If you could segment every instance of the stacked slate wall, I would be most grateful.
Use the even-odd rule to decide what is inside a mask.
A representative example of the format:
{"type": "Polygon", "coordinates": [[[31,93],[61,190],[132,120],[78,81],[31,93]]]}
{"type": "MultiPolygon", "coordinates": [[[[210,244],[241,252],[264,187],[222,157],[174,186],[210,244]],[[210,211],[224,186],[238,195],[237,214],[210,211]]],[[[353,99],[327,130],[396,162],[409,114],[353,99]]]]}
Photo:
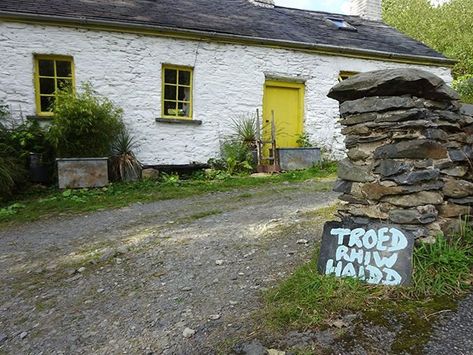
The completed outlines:
{"type": "Polygon", "coordinates": [[[402,225],[404,229],[412,231],[416,237],[431,239],[441,233],[449,233],[458,228],[460,216],[468,215],[473,199],[473,177],[471,161],[473,157],[473,110],[461,106],[458,95],[439,78],[425,71],[403,69],[379,71],[361,74],[337,85],[330,91],[329,96],[340,101],[340,112],[348,158],[340,163],[338,173],[339,178],[335,190],[342,193],[340,199],[345,202],[337,213],[344,220],[362,225],[379,222],[402,225]]]}

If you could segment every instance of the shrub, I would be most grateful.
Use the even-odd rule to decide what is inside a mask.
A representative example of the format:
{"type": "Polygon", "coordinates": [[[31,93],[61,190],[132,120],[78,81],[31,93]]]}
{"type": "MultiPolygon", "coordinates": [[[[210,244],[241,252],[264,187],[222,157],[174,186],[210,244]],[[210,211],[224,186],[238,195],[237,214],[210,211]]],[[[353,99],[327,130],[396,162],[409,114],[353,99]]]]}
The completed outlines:
{"type": "Polygon", "coordinates": [[[16,132],[9,121],[11,117],[7,106],[3,105],[0,105],[0,199],[4,199],[10,196],[18,186],[23,185],[26,180],[26,175],[25,162],[22,158],[22,151],[18,149],[14,143],[13,134],[16,132]]]}
{"type": "Polygon", "coordinates": [[[112,103],[109,99],[97,95],[90,84],[87,83],[82,85],[82,92],[75,93],[70,90],[60,90],[54,105],[54,118],[49,133],[49,139],[57,151],[58,157],[86,157],[109,156],[111,153],[112,145],[123,130],[124,126],[122,121],[123,111],[112,103]]]}
{"type": "Polygon", "coordinates": [[[141,174],[141,165],[133,151],[137,146],[135,139],[127,130],[123,130],[117,137],[115,142],[112,145],[111,170],[112,176],[115,180],[128,181],[135,181],[139,179],[141,174]]]}
{"type": "Polygon", "coordinates": [[[462,101],[469,104],[473,104],[473,75],[464,75],[453,82],[453,86],[456,91],[460,94],[462,101]]]}

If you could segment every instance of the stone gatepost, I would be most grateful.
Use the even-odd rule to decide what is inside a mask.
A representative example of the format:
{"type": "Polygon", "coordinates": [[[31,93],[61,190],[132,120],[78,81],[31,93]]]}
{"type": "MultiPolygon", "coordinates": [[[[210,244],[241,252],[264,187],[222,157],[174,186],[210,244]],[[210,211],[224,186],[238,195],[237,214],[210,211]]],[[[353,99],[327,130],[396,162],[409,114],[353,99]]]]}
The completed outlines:
{"type": "Polygon", "coordinates": [[[340,199],[346,203],[338,211],[339,217],[346,221],[364,225],[376,222],[399,224],[418,238],[431,239],[441,233],[449,233],[459,227],[459,217],[470,214],[469,205],[473,204],[473,177],[471,160],[473,156],[473,119],[461,106],[458,95],[438,77],[428,72],[412,69],[397,69],[362,73],[333,87],[328,96],[340,102],[340,111],[348,158],[340,162],[338,174],[339,178],[335,190],[342,193],[340,199]]]}

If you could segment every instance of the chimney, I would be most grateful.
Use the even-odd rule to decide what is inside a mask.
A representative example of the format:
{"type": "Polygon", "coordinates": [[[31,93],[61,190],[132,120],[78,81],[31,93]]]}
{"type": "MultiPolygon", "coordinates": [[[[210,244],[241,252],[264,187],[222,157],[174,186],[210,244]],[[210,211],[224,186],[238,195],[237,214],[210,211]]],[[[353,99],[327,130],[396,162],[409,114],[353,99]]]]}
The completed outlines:
{"type": "Polygon", "coordinates": [[[382,11],[381,0],[351,0],[350,9],[350,14],[359,16],[366,19],[376,21],[382,21],[382,11]]]}
{"type": "Polygon", "coordinates": [[[274,8],[275,6],[274,0],[249,0],[250,3],[256,6],[264,7],[269,8],[274,8]]]}

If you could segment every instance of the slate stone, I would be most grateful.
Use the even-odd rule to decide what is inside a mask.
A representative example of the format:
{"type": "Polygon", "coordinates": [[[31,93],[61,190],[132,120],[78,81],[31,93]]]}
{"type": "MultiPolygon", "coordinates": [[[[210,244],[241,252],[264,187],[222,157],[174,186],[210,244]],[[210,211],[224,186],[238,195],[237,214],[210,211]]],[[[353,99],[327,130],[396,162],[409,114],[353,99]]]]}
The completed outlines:
{"type": "Polygon", "coordinates": [[[438,181],[431,182],[417,185],[402,185],[403,193],[411,193],[423,191],[431,191],[438,190],[442,189],[444,184],[443,181],[438,180],[438,181]]]}
{"type": "Polygon", "coordinates": [[[355,161],[365,160],[371,156],[367,153],[359,149],[354,148],[349,150],[348,149],[347,155],[350,160],[355,161]]]}
{"type": "Polygon", "coordinates": [[[340,106],[340,113],[342,117],[350,115],[367,113],[372,112],[377,112],[377,113],[390,110],[407,109],[416,108],[418,105],[414,99],[409,97],[396,96],[390,97],[378,97],[365,97],[358,99],[350,101],[343,102],[340,106]]]}
{"type": "Polygon", "coordinates": [[[464,215],[470,215],[471,213],[471,208],[468,206],[449,203],[447,203],[438,207],[440,217],[449,218],[457,218],[464,215]]]}
{"type": "Polygon", "coordinates": [[[438,212],[434,205],[428,205],[426,206],[422,206],[415,209],[394,209],[389,212],[389,218],[392,222],[402,224],[416,224],[414,223],[428,224],[437,221],[438,212]]]}
{"type": "Polygon", "coordinates": [[[393,69],[373,71],[359,74],[347,80],[343,81],[331,89],[328,96],[341,102],[352,100],[363,97],[384,96],[391,96],[410,95],[436,101],[445,101],[460,100],[459,96],[454,90],[447,86],[443,80],[437,76],[425,70],[402,68],[400,69],[393,69]]]}
{"type": "Polygon", "coordinates": [[[333,191],[336,192],[347,194],[351,192],[353,183],[352,181],[341,180],[337,180],[334,186],[333,191]]]}
{"type": "Polygon", "coordinates": [[[340,161],[338,165],[338,177],[342,180],[352,181],[357,182],[370,182],[374,180],[374,178],[371,174],[371,166],[359,166],[354,164],[347,159],[343,159],[345,160],[340,161]]]}
{"type": "Polygon", "coordinates": [[[438,205],[443,203],[443,197],[440,193],[436,192],[428,191],[422,191],[408,195],[392,196],[384,197],[383,201],[390,203],[397,206],[404,207],[413,207],[427,205],[438,205]]]}
{"type": "Polygon", "coordinates": [[[448,200],[450,202],[454,204],[465,205],[473,205],[473,196],[469,196],[471,197],[459,198],[452,198],[448,200]]]}
{"type": "Polygon", "coordinates": [[[424,130],[422,133],[425,138],[430,140],[441,141],[445,141],[449,140],[449,135],[444,131],[440,129],[429,128],[429,129],[424,130]]]}
{"type": "Polygon", "coordinates": [[[361,190],[367,199],[377,201],[386,196],[401,194],[403,191],[402,187],[396,186],[388,187],[390,186],[384,186],[378,183],[369,183],[371,184],[366,184],[362,186],[361,190]]]}
{"type": "Polygon", "coordinates": [[[374,122],[375,120],[378,116],[378,114],[373,112],[369,112],[371,113],[366,113],[362,114],[354,115],[347,116],[342,119],[339,121],[341,125],[347,126],[365,123],[370,122],[374,122]]]}
{"type": "Polygon", "coordinates": [[[458,177],[462,177],[466,175],[468,171],[468,168],[464,166],[457,166],[447,169],[441,170],[441,173],[449,176],[458,177]]]}
{"type": "Polygon", "coordinates": [[[440,119],[451,122],[456,123],[458,123],[462,121],[462,115],[459,114],[455,112],[443,110],[439,110],[435,111],[435,113],[440,119]]]}
{"type": "Polygon", "coordinates": [[[447,149],[437,142],[430,140],[414,140],[410,141],[405,141],[387,145],[377,148],[374,153],[374,159],[393,159],[397,158],[414,159],[442,159],[447,157],[447,149]]]}
{"type": "Polygon", "coordinates": [[[1,345],[8,339],[7,335],[6,335],[2,333],[0,333],[0,345],[1,345]]]}
{"type": "Polygon", "coordinates": [[[462,106],[460,108],[460,112],[462,115],[471,116],[473,117],[473,104],[462,104],[462,106]]]}
{"type": "Polygon", "coordinates": [[[372,205],[368,206],[360,205],[351,205],[348,207],[348,211],[351,215],[355,216],[359,216],[366,217],[374,219],[383,219],[385,220],[389,218],[389,215],[385,212],[381,211],[379,205],[372,205]]]}
{"type": "Polygon", "coordinates": [[[415,238],[416,239],[425,238],[430,236],[431,234],[428,228],[424,227],[420,225],[403,225],[403,229],[412,233],[415,238]]]}
{"type": "Polygon", "coordinates": [[[355,125],[342,128],[342,134],[347,135],[366,135],[372,132],[372,131],[368,126],[361,124],[357,124],[359,125],[355,125]]]}
{"type": "Polygon", "coordinates": [[[380,174],[383,177],[387,177],[399,174],[404,172],[410,169],[410,165],[404,162],[397,161],[395,160],[388,159],[384,160],[380,160],[374,171],[376,174],[380,174]]]}
{"type": "Polygon", "coordinates": [[[401,185],[412,185],[420,183],[438,179],[440,175],[440,170],[436,169],[428,169],[430,170],[413,171],[408,173],[393,177],[392,180],[401,185]]]}
{"type": "Polygon", "coordinates": [[[427,115],[427,111],[423,109],[410,109],[406,110],[389,112],[378,114],[377,118],[375,119],[375,123],[388,122],[401,122],[413,120],[424,119],[427,115]]]}
{"type": "Polygon", "coordinates": [[[355,197],[355,196],[348,194],[344,194],[338,197],[338,199],[342,201],[347,202],[351,204],[368,205],[370,205],[369,204],[368,200],[364,199],[360,199],[355,197]]]}
{"type": "Polygon", "coordinates": [[[473,156],[473,148],[469,146],[465,146],[461,149],[450,149],[448,152],[449,158],[454,162],[466,162],[470,161],[473,156]]]}
{"type": "Polygon", "coordinates": [[[383,134],[381,135],[373,135],[366,137],[357,136],[351,135],[346,137],[345,142],[346,147],[350,149],[356,147],[357,145],[382,141],[388,138],[390,138],[390,134],[383,134]]]}
{"type": "Polygon", "coordinates": [[[464,180],[450,178],[445,180],[444,186],[442,190],[445,196],[455,198],[464,198],[473,195],[473,183],[468,181],[464,180]]]}

